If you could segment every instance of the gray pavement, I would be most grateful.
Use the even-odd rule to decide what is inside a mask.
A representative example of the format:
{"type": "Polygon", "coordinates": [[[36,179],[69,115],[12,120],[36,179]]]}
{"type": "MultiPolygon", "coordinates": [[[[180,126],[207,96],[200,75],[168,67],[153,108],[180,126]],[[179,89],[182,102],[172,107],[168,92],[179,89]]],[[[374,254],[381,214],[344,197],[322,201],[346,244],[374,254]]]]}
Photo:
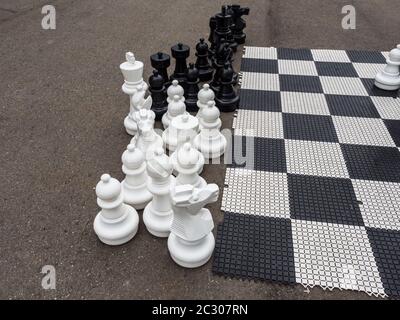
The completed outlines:
{"type": "MultiPolygon", "coordinates": [[[[128,109],[128,99],[121,91],[122,77],[118,67],[127,50],[132,50],[138,58],[146,62],[146,80],[151,71],[148,59],[149,55],[160,50],[169,52],[170,46],[180,41],[193,47],[199,38],[208,36],[208,18],[226,2],[185,0],[165,1],[149,0],[145,1],[67,0],[52,1],[57,10],[57,30],[47,31],[41,29],[41,6],[49,2],[44,0],[1,0],[0,5],[0,173],[0,299],[124,298],[140,299],[364,299],[369,297],[362,293],[335,290],[331,292],[315,288],[307,292],[299,285],[290,286],[271,283],[227,279],[211,274],[211,263],[196,270],[183,269],[174,264],[167,253],[166,241],[151,237],[141,223],[137,238],[124,246],[111,248],[99,243],[92,229],[92,222],[98,210],[94,188],[101,174],[107,172],[118,179],[122,179],[120,157],[129,140],[122,123],[128,109]],[[57,290],[42,290],[40,272],[43,265],[55,265],[57,273],[57,290]]],[[[400,3],[390,0],[326,1],[316,0],[261,0],[235,2],[252,7],[247,30],[247,45],[289,47],[388,50],[398,43],[400,3]],[[341,7],[352,3],[357,9],[357,30],[341,29],[341,7]]],[[[223,164],[205,167],[204,178],[222,187],[225,170],[223,164]]],[[[223,219],[218,203],[210,207],[217,223],[223,219]]],[[[223,127],[231,128],[232,114],[223,114],[223,127]]],[[[238,52],[236,66],[240,62],[238,52]]]]}

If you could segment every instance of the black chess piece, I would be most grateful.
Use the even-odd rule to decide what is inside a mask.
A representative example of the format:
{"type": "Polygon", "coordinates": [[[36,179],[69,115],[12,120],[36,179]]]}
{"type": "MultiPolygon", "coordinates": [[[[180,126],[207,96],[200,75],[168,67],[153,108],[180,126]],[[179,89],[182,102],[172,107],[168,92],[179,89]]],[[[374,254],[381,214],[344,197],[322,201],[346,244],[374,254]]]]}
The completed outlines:
{"type": "Polygon", "coordinates": [[[198,111],[199,108],[198,108],[197,104],[199,88],[199,71],[195,66],[195,64],[191,63],[190,62],[189,67],[187,74],[187,86],[185,92],[185,98],[186,110],[190,112],[198,111]]]}
{"type": "Polygon", "coordinates": [[[190,54],[190,50],[189,46],[180,43],[179,43],[171,48],[172,55],[176,60],[174,73],[172,74],[170,78],[171,82],[176,79],[183,88],[185,89],[186,85],[186,76],[188,68],[187,69],[187,64],[186,60],[189,56],[190,54]]]}
{"type": "Polygon", "coordinates": [[[157,70],[164,80],[164,84],[166,88],[172,83],[169,80],[168,74],[167,70],[170,65],[170,57],[167,53],[158,52],[158,53],[151,55],[150,58],[152,67],[157,70]]]}
{"type": "Polygon", "coordinates": [[[210,42],[210,46],[208,52],[208,53],[210,59],[214,56],[216,47],[215,30],[217,25],[216,18],[215,16],[214,16],[210,18],[209,22],[210,32],[208,40],[210,42]]]}
{"type": "Polygon", "coordinates": [[[233,36],[235,40],[238,44],[243,44],[245,43],[246,35],[243,31],[246,27],[246,21],[241,17],[244,15],[249,15],[250,9],[247,7],[242,7],[239,5],[231,5],[230,7],[230,11],[232,16],[232,20],[233,24],[232,23],[231,29],[233,36]]]}
{"type": "Polygon", "coordinates": [[[233,87],[233,80],[234,72],[228,61],[224,66],[224,67],[221,73],[221,82],[220,89],[216,96],[215,100],[217,106],[221,112],[231,112],[237,109],[239,102],[240,98],[236,93],[233,87]]]}
{"type": "Polygon", "coordinates": [[[151,108],[154,112],[156,116],[156,120],[160,120],[165,112],[166,112],[168,108],[167,97],[167,92],[164,83],[164,79],[162,75],[157,70],[153,70],[153,75],[149,79],[149,90],[151,94],[152,98],[152,104],[151,108]]]}
{"type": "Polygon", "coordinates": [[[208,53],[209,48],[207,43],[205,42],[204,38],[201,38],[199,43],[196,46],[196,53],[197,59],[195,65],[196,67],[199,71],[199,79],[203,82],[211,80],[213,75],[213,69],[209,62],[208,53]]]}
{"type": "Polygon", "coordinates": [[[220,44],[222,39],[226,39],[224,40],[229,43],[231,48],[232,48],[233,52],[236,52],[237,50],[238,45],[234,39],[233,36],[232,32],[230,28],[232,24],[232,17],[228,12],[228,7],[223,5],[221,13],[219,13],[215,16],[216,20],[216,28],[214,34],[215,39],[214,41],[217,49],[220,44]]]}
{"type": "Polygon", "coordinates": [[[219,46],[212,60],[213,66],[215,70],[214,76],[212,81],[210,84],[210,86],[214,92],[218,92],[220,88],[222,71],[226,62],[230,62],[231,58],[232,54],[233,56],[232,50],[229,45],[229,43],[226,43],[224,38],[222,38],[219,46]]]}

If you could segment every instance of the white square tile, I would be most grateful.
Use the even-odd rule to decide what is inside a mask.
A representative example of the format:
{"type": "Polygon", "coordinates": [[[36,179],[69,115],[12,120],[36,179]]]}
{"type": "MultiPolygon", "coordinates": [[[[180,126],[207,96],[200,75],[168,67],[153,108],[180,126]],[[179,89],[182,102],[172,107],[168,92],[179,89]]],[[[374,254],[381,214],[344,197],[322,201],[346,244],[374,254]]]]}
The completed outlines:
{"type": "Polygon", "coordinates": [[[363,63],[353,63],[353,65],[357,73],[360,78],[366,78],[373,79],[376,77],[377,73],[381,71],[385,66],[385,64],[381,64],[363,63]]]}
{"type": "Polygon", "coordinates": [[[222,210],[245,214],[258,215],[271,217],[290,218],[287,177],[285,173],[270,172],[249,170],[240,168],[227,168],[225,180],[225,186],[222,199],[222,210]]]}
{"type": "Polygon", "coordinates": [[[336,143],[319,142],[296,140],[285,140],[285,147],[287,167],[288,173],[320,176],[344,178],[348,178],[349,176],[345,162],[341,150],[340,145],[336,143]]]}
{"type": "Polygon", "coordinates": [[[278,64],[279,74],[300,75],[318,76],[318,74],[314,61],[310,61],[290,60],[278,60],[278,64]]]}
{"type": "Polygon", "coordinates": [[[338,138],[340,143],[355,144],[366,145],[385,146],[394,147],[396,146],[384,123],[382,119],[360,118],[332,116],[338,138]]]}
{"type": "Polygon", "coordinates": [[[351,62],[345,50],[337,50],[317,49],[313,49],[311,50],[314,60],[314,61],[327,62],[351,62]]]}
{"type": "Polygon", "coordinates": [[[348,95],[364,96],[368,96],[368,93],[365,88],[363,84],[359,78],[343,77],[335,77],[321,76],[320,79],[322,86],[324,94],[348,95]]]}
{"type": "Polygon", "coordinates": [[[311,286],[317,285],[321,287],[347,289],[365,291],[371,294],[380,295],[385,294],[379,273],[369,241],[367,233],[364,227],[332,224],[311,221],[297,220],[292,220],[292,232],[295,256],[295,266],[297,282],[311,286]],[[372,275],[367,281],[363,275],[364,270],[372,275]]]}
{"type": "Polygon", "coordinates": [[[235,135],[244,136],[248,136],[268,138],[284,138],[283,127],[282,113],[278,112],[268,112],[252,110],[247,110],[241,109],[233,120],[233,127],[235,135]]]}
{"type": "Polygon", "coordinates": [[[255,47],[245,46],[245,52],[243,56],[243,58],[266,59],[277,59],[277,49],[273,47],[255,47]]]}
{"type": "Polygon", "coordinates": [[[373,96],[371,98],[378,112],[383,119],[385,119],[400,120],[400,98],[384,97],[377,97],[373,96]]]}
{"type": "Polygon", "coordinates": [[[362,180],[352,180],[353,187],[358,200],[361,201],[360,208],[365,225],[369,227],[396,230],[400,230],[400,184],[391,182],[362,180]]]}
{"type": "Polygon", "coordinates": [[[292,92],[280,91],[282,107],[282,112],[288,113],[312,114],[317,115],[330,115],[330,112],[324,94],[310,93],[296,92],[292,92]]]}
{"type": "Polygon", "coordinates": [[[268,91],[279,91],[280,89],[279,75],[277,74],[262,73],[252,72],[242,72],[241,87],[243,89],[263,90],[268,91]]]}

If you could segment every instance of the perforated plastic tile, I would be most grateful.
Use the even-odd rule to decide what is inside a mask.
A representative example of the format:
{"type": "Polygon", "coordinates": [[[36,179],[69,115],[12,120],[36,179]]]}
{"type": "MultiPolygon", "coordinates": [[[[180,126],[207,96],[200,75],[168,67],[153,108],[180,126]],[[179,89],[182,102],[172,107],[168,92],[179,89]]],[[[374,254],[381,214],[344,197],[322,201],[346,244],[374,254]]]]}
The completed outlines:
{"type": "Polygon", "coordinates": [[[265,47],[251,47],[245,46],[244,49],[245,52],[243,58],[265,59],[277,59],[277,49],[272,47],[267,48],[265,47]]]}
{"type": "Polygon", "coordinates": [[[239,168],[227,168],[225,182],[225,187],[222,200],[222,210],[246,214],[285,218],[290,218],[289,208],[288,191],[286,174],[282,173],[250,170],[239,168]]]}
{"type": "Polygon", "coordinates": [[[272,73],[278,73],[278,65],[277,60],[265,59],[251,59],[243,58],[241,62],[241,71],[244,72],[253,72],[272,73]]]}
{"type": "Polygon", "coordinates": [[[251,72],[242,72],[241,88],[244,89],[265,90],[268,91],[280,91],[279,80],[279,76],[276,74],[265,73],[251,72]]]}
{"type": "Polygon", "coordinates": [[[359,118],[332,116],[333,120],[340,143],[369,145],[394,147],[396,145],[388,132],[382,119],[359,118]]]}
{"type": "Polygon", "coordinates": [[[292,234],[293,240],[297,282],[312,287],[316,285],[329,289],[336,288],[365,291],[370,294],[384,296],[385,294],[378,270],[365,228],[360,226],[338,225],[313,221],[292,220],[292,234]]]}
{"type": "Polygon", "coordinates": [[[400,120],[384,120],[385,125],[396,146],[400,147],[400,120]]]}
{"type": "Polygon", "coordinates": [[[356,62],[373,64],[378,63],[378,64],[382,64],[386,63],[386,59],[383,53],[379,52],[371,51],[348,50],[347,50],[347,54],[352,62],[356,62]]]}
{"type": "Polygon", "coordinates": [[[367,227],[377,228],[393,230],[400,230],[400,184],[380,181],[356,180],[352,180],[353,187],[358,200],[360,201],[360,208],[364,222],[367,227]]]}
{"type": "Polygon", "coordinates": [[[337,116],[355,117],[374,118],[381,118],[373,103],[371,97],[363,96],[356,96],[334,95],[325,95],[327,103],[329,107],[330,113],[337,116]]]}
{"type": "Polygon", "coordinates": [[[347,178],[349,177],[344,159],[341,150],[340,145],[336,143],[317,142],[313,141],[291,140],[285,140],[285,146],[287,161],[287,173],[310,175],[332,177],[347,178]]]}
{"type": "Polygon", "coordinates": [[[224,216],[224,222],[218,227],[216,244],[214,255],[213,271],[218,274],[226,275],[234,277],[275,281],[285,283],[294,283],[296,279],[295,272],[293,250],[293,243],[291,233],[291,223],[289,219],[272,218],[226,212],[224,216]]]}
{"type": "Polygon", "coordinates": [[[312,61],[290,60],[278,60],[279,74],[300,75],[318,76],[318,73],[314,62],[312,61]]]}
{"type": "Polygon", "coordinates": [[[300,92],[323,93],[322,87],[318,76],[313,76],[289,75],[279,75],[280,86],[280,90],[285,91],[300,92]]]}
{"type": "Polygon", "coordinates": [[[363,84],[359,78],[339,77],[335,77],[321,76],[320,79],[322,86],[324,94],[348,95],[364,96],[368,96],[368,92],[365,89],[363,84]]]}
{"type": "Polygon", "coordinates": [[[379,88],[374,85],[375,80],[373,79],[366,79],[362,78],[360,79],[364,86],[367,92],[371,97],[375,96],[382,97],[391,97],[395,98],[398,97],[398,91],[391,91],[383,90],[379,88]]]}
{"type": "Polygon", "coordinates": [[[313,57],[310,49],[298,48],[278,48],[277,51],[277,57],[278,59],[297,60],[306,60],[313,61],[313,57]]]}
{"type": "Polygon", "coordinates": [[[350,60],[345,51],[341,50],[337,50],[317,49],[313,49],[311,50],[313,57],[314,61],[331,62],[350,62],[350,60]]]}
{"type": "Polygon", "coordinates": [[[380,115],[383,119],[387,119],[400,120],[400,98],[395,99],[391,97],[370,97],[373,102],[380,115]]]}
{"type": "Polygon", "coordinates": [[[356,71],[351,63],[326,62],[315,62],[318,73],[318,75],[323,76],[345,77],[358,77],[358,75],[356,71]]]}
{"type": "Polygon", "coordinates": [[[363,221],[356,197],[350,180],[348,179],[325,177],[288,174],[288,182],[290,206],[290,217],[293,219],[341,224],[352,225],[363,225],[363,221]]]}
{"type": "Polygon", "coordinates": [[[266,112],[250,110],[240,110],[237,116],[233,120],[233,126],[235,135],[248,136],[252,136],[268,138],[283,138],[282,114],[278,112],[266,112]]]}
{"type": "Polygon", "coordinates": [[[357,72],[358,77],[361,78],[366,78],[375,79],[377,73],[383,70],[386,64],[377,64],[357,63],[353,63],[353,66],[357,72]]]}
{"type": "Polygon", "coordinates": [[[283,123],[284,135],[286,139],[307,140],[311,141],[315,141],[338,142],[338,140],[332,120],[331,116],[310,115],[296,114],[292,114],[284,113],[282,117],[283,117],[283,123]]]}
{"type": "Polygon", "coordinates": [[[282,112],[289,113],[311,114],[320,115],[328,115],[330,114],[326,100],[324,94],[313,93],[293,92],[285,92],[281,91],[280,96],[281,96],[282,112]]]}
{"type": "Polygon", "coordinates": [[[246,89],[240,89],[239,93],[240,95],[240,109],[256,110],[261,111],[282,112],[280,92],[276,91],[266,91],[246,89]]]}
{"type": "Polygon", "coordinates": [[[285,144],[283,139],[273,139],[243,136],[234,136],[232,148],[233,150],[233,156],[232,167],[242,167],[248,169],[277,172],[287,172],[285,152],[285,144]]]}

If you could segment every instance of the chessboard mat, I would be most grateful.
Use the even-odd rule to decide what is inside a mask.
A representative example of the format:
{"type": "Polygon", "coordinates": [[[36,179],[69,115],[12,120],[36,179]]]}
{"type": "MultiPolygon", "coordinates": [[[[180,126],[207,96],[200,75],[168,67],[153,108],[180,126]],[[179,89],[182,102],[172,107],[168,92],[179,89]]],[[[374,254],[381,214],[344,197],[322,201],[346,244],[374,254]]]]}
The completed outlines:
{"type": "Polygon", "coordinates": [[[375,74],[384,67],[388,53],[344,50],[324,50],[246,47],[241,64],[240,108],[234,118],[233,163],[227,167],[222,203],[225,220],[218,226],[213,265],[214,273],[231,277],[269,280],[286,283],[299,283],[308,287],[319,286],[325,289],[335,288],[356,290],[380,297],[400,296],[400,99],[396,93],[381,90],[373,86],[375,74]],[[254,156],[243,164],[240,160],[245,152],[254,156]]]}

